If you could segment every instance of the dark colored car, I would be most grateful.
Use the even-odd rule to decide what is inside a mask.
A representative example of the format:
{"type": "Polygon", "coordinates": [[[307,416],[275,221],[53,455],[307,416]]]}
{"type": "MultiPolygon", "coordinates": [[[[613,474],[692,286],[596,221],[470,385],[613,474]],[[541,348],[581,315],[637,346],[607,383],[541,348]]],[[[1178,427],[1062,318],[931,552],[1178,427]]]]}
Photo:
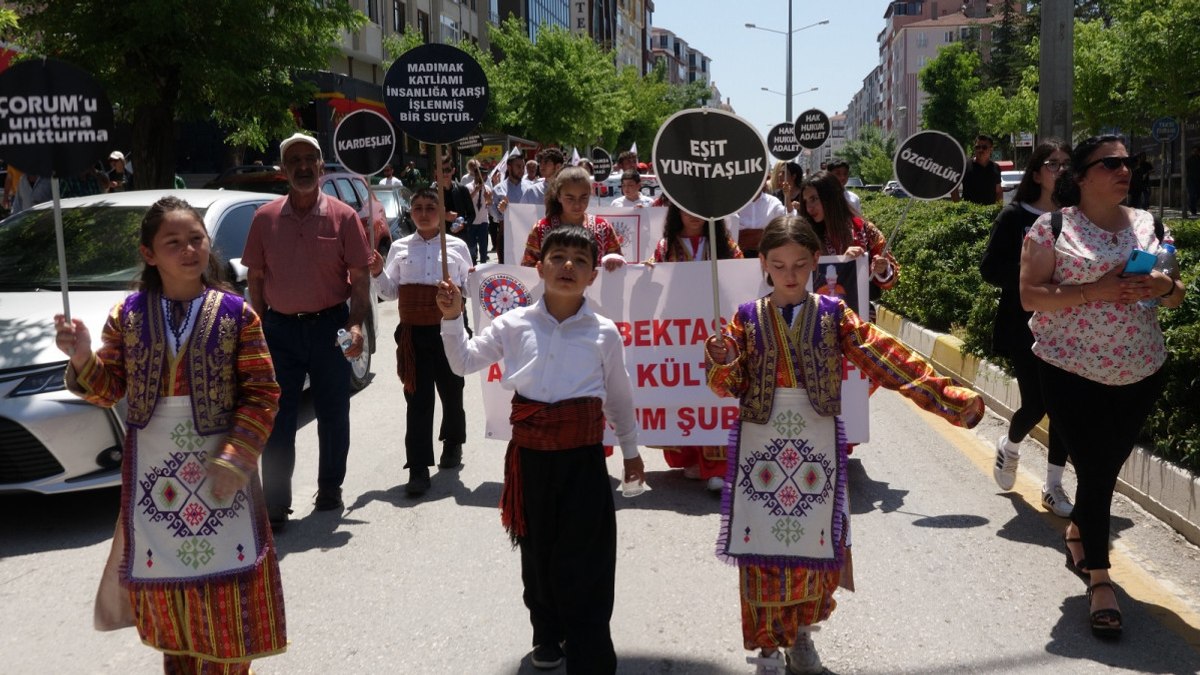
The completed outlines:
{"type": "Polygon", "coordinates": [[[410,208],[411,191],[401,186],[386,186],[377,184],[370,186],[371,192],[382,205],[393,242],[415,231],[415,224],[411,221],[410,208]]]}

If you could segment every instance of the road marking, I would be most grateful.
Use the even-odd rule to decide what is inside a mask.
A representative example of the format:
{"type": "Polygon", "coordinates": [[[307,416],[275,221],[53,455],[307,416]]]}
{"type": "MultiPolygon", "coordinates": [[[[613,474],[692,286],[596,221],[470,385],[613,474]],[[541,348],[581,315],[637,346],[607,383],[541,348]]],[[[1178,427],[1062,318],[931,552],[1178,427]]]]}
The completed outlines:
{"type": "MultiPolygon", "coordinates": [[[[1169,588],[1140,566],[1128,546],[1118,539],[1114,544],[1110,553],[1111,573],[1124,593],[1144,606],[1146,611],[1167,629],[1178,635],[1196,652],[1200,654],[1200,613],[1183,597],[1169,588]]],[[[917,413],[925,424],[954,447],[990,478],[996,451],[970,430],[950,424],[935,414],[923,410],[907,399],[903,399],[904,404],[917,413]]],[[[1041,504],[1041,485],[1018,470],[1016,483],[1010,492],[1017,494],[1038,513],[1042,520],[1055,531],[1061,531],[1065,520],[1045,510],[1041,504]]]]}

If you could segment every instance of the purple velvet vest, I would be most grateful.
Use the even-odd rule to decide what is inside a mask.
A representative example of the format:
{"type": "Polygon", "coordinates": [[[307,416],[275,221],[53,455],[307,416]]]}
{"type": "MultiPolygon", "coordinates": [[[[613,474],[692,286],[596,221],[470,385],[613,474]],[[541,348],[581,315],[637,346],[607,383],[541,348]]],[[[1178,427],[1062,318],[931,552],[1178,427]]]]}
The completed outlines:
{"type": "MultiPolygon", "coordinates": [[[[201,435],[224,433],[231,429],[236,403],[237,383],[236,376],[238,339],[243,325],[244,298],[210,288],[205,294],[182,356],[186,360],[195,429],[201,435]]],[[[164,326],[161,298],[159,292],[136,292],[125,300],[120,315],[126,373],[127,425],[143,429],[152,417],[162,386],[162,379],[170,361],[164,326]]]]}
{"type": "Polygon", "coordinates": [[[842,353],[838,340],[838,330],[844,305],[839,299],[812,293],[796,310],[799,314],[794,329],[785,325],[776,308],[766,297],[741,305],[737,311],[746,329],[746,368],[752,384],[741,398],[741,420],[765,425],[769,421],[775,391],[778,362],[791,350],[790,358],[797,368],[796,377],[807,392],[814,409],[821,415],[831,416],[840,415],[840,391],[842,376],[842,353]]]}

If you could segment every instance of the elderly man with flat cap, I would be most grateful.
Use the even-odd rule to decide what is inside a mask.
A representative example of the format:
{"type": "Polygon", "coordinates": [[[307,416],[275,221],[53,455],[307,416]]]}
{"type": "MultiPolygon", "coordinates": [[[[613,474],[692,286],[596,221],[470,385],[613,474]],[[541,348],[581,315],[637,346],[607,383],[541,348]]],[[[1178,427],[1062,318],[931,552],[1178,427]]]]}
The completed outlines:
{"type": "Polygon", "coordinates": [[[263,456],[262,475],[265,499],[273,529],[281,531],[291,510],[291,480],[295,463],[295,441],[301,392],[306,376],[310,379],[319,439],[318,489],[314,505],[319,512],[343,509],[341,488],[346,472],[350,435],[350,392],[351,368],[347,359],[357,357],[365,347],[362,325],[369,309],[370,295],[368,265],[372,252],[356,212],[346,204],[323,193],[318,186],[323,167],[322,153],[316,138],[298,132],[280,144],[281,164],[289,185],[289,193],[261,207],[253,217],[242,261],[249,270],[248,282],[252,306],[259,312],[281,390],[280,408],[263,456]],[[337,343],[337,330],[346,329],[353,339],[345,354],[337,343]]]}

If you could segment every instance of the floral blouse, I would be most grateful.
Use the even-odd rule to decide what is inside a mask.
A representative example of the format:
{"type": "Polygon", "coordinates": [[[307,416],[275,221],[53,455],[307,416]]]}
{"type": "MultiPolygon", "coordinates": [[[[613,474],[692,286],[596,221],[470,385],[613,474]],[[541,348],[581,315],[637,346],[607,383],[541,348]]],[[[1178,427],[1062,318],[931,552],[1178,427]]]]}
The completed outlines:
{"type": "MultiPolygon", "coordinates": [[[[1059,310],[1034,312],[1029,324],[1035,339],[1033,351],[1038,357],[1059,368],[1105,385],[1125,385],[1137,382],[1154,373],[1163,365],[1166,355],[1163,336],[1158,324],[1156,308],[1144,307],[1137,303],[1126,304],[1096,300],[1059,310]]],[[[1062,208],[1063,224],[1059,238],[1055,242],[1051,226],[1051,212],[1040,216],[1026,236],[1035,244],[1056,249],[1052,283],[1072,285],[1095,282],[1116,266],[1123,266],[1135,247],[1156,254],[1159,248],[1152,215],[1148,211],[1134,210],[1131,226],[1116,233],[1105,231],[1093,223],[1076,207],[1062,208]]]]}

